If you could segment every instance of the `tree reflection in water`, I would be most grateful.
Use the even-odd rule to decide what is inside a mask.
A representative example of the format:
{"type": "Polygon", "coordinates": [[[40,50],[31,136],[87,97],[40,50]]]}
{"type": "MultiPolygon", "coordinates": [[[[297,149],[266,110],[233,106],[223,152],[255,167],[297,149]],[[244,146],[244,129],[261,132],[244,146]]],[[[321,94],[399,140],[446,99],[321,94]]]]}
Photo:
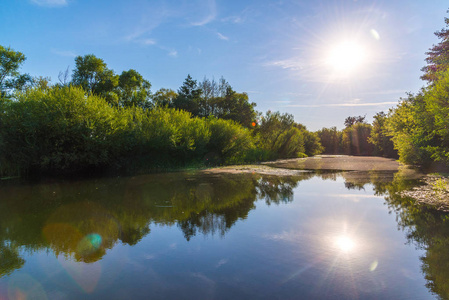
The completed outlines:
{"type": "Polygon", "coordinates": [[[390,211],[395,213],[399,229],[404,231],[409,242],[418,248],[425,250],[425,255],[421,257],[423,273],[427,282],[426,286],[432,293],[444,299],[449,299],[449,253],[448,249],[449,245],[449,214],[422,205],[417,206],[412,198],[399,196],[399,192],[411,189],[419,183],[415,175],[409,170],[401,170],[397,173],[393,174],[372,172],[365,175],[367,176],[354,176],[354,174],[347,174],[345,179],[349,186],[363,187],[367,184],[373,184],[376,195],[384,196],[387,205],[390,211]]]}
{"type": "MultiPolygon", "coordinates": [[[[150,233],[150,225],[155,224],[178,227],[188,242],[195,235],[215,235],[224,236],[238,220],[246,219],[250,211],[255,208],[255,202],[261,199],[271,206],[293,201],[293,190],[303,180],[318,176],[325,180],[335,180],[340,176],[344,177],[346,189],[365,190],[368,184],[372,186],[376,195],[383,196],[390,211],[395,213],[399,228],[405,232],[409,242],[426,251],[422,259],[422,268],[429,290],[442,298],[449,298],[449,226],[449,216],[426,207],[414,205],[413,199],[399,197],[398,192],[412,187],[418,183],[405,169],[395,174],[382,172],[304,173],[299,176],[282,177],[253,174],[225,174],[207,175],[198,173],[188,174],[183,173],[148,175],[136,177],[33,184],[3,184],[0,192],[0,277],[7,276],[24,265],[25,261],[19,254],[24,251],[28,253],[43,250],[77,261],[89,263],[99,260],[118,243],[134,245],[150,233]]],[[[347,248],[349,244],[339,242],[341,247],[347,248]]]]}
{"type": "Polygon", "coordinates": [[[309,178],[314,175],[307,173],[301,176],[291,177],[264,176],[252,174],[228,175],[181,174],[177,173],[140,176],[122,179],[121,178],[55,183],[4,185],[0,191],[0,263],[0,278],[23,266],[25,261],[19,256],[20,251],[34,252],[44,249],[52,251],[56,255],[87,263],[98,261],[118,242],[131,245],[137,244],[142,238],[150,233],[149,224],[177,225],[182,231],[187,241],[199,233],[203,235],[223,235],[240,219],[245,219],[257,200],[263,198],[267,204],[278,204],[293,201],[293,190],[299,181],[309,178]]]}

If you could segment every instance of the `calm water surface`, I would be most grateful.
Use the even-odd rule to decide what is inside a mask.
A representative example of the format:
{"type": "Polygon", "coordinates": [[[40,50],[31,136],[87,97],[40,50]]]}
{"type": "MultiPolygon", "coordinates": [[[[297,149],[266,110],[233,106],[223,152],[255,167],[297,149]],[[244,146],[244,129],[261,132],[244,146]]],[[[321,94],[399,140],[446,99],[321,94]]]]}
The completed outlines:
{"type": "Polygon", "coordinates": [[[300,176],[280,177],[251,174],[219,174],[183,173],[150,175],[122,178],[38,183],[1,183],[0,188],[0,299],[420,299],[449,298],[449,221],[446,215],[414,206],[411,200],[396,196],[396,192],[415,184],[401,173],[364,173],[351,172],[336,174],[304,173],[300,176]]]}

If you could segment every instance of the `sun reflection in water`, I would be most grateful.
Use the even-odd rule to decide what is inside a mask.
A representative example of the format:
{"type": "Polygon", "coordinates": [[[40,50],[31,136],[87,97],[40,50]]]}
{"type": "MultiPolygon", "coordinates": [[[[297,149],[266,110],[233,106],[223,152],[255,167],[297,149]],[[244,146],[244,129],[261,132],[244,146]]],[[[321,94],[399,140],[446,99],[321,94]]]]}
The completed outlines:
{"type": "Polygon", "coordinates": [[[354,239],[348,236],[340,236],[336,238],[335,243],[336,248],[346,253],[352,252],[356,247],[356,243],[355,243],[354,239]]]}

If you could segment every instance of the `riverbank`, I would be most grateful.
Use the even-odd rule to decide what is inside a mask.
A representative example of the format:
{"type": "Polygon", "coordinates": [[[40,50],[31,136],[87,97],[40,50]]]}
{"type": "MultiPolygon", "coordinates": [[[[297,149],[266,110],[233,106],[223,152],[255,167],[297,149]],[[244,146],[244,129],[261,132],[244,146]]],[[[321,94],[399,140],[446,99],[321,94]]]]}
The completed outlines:
{"type": "Polygon", "coordinates": [[[422,204],[427,205],[440,211],[449,212],[449,179],[441,176],[435,175],[427,175],[422,178],[422,185],[415,187],[411,190],[403,191],[398,194],[403,197],[409,197],[415,200],[417,204],[422,204]]]}
{"type": "Polygon", "coordinates": [[[285,159],[261,163],[260,165],[244,165],[230,166],[208,169],[203,172],[218,173],[258,173],[268,175],[295,175],[310,171],[389,171],[394,172],[399,170],[401,164],[395,160],[381,157],[365,156],[331,155],[318,155],[313,157],[289,159],[285,159]]]}
{"type": "Polygon", "coordinates": [[[293,159],[278,160],[273,162],[267,162],[262,164],[278,168],[296,169],[305,170],[321,170],[344,171],[397,171],[401,165],[399,162],[393,159],[371,156],[359,156],[337,155],[318,155],[312,157],[293,159]]]}
{"type": "Polygon", "coordinates": [[[389,172],[390,173],[400,172],[402,177],[410,179],[421,179],[421,185],[409,190],[398,193],[401,197],[410,197],[415,200],[417,205],[426,205],[440,211],[449,212],[449,179],[440,176],[432,175],[426,175],[406,166],[402,165],[395,160],[381,157],[359,156],[333,155],[320,155],[318,156],[304,158],[280,160],[269,162],[265,162],[258,165],[248,165],[230,166],[215,168],[204,170],[202,172],[211,174],[224,173],[230,173],[234,174],[243,173],[248,173],[279,176],[294,176],[314,171],[331,172],[341,172],[346,181],[356,185],[360,179],[366,178],[360,174],[389,172]]]}

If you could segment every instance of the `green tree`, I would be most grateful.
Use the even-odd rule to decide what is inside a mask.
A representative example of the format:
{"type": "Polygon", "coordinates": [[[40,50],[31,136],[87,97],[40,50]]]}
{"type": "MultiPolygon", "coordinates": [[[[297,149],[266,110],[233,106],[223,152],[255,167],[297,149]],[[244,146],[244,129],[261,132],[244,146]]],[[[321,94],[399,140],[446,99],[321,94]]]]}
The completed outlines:
{"type": "Polygon", "coordinates": [[[136,70],[131,69],[127,71],[123,71],[119,77],[118,81],[118,85],[119,105],[123,107],[131,106],[135,106],[143,108],[150,108],[151,104],[150,100],[151,92],[150,90],[151,86],[150,82],[144,79],[136,70]]]}
{"type": "Polygon", "coordinates": [[[365,116],[353,116],[355,117],[349,116],[351,117],[347,117],[344,122],[345,127],[349,127],[358,123],[365,123],[365,116]]]}
{"type": "Polygon", "coordinates": [[[420,78],[431,83],[437,80],[439,73],[448,69],[449,65],[449,18],[446,17],[444,20],[446,27],[434,33],[441,41],[437,44],[432,46],[426,54],[427,56],[426,61],[428,65],[420,69],[425,73],[420,78]]]}
{"type": "Polygon", "coordinates": [[[247,128],[253,128],[252,123],[256,121],[257,113],[254,108],[257,104],[253,102],[250,104],[247,93],[238,93],[229,88],[227,95],[224,97],[215,98],[214,100],[216,116],[219,118],[235,121],[247,128]]]}
{"type": "Polygon", "coordinates": [[[301,131],[304,141],[305,154],[308,156],[312,156],[320,154],[324,151],[324,148],[320,142],[320,139],[317,133],[309,131],[305,128],[301,130],[301,131]]]}
{"type": "Polygon", "coordinates": [[[274,113],[269,110],[265,115],[260,118],[260,122],[258,132],[263,139],[265,144],[269,145],[269,148],[273,148],[280,136],[291,128],[294,124],[294,119],[293,115],[287,113],[283,114],[279,112],[274,112],[274,113]]]}
{"type": "Polygon", "coordinates": [[[72,80],[72,84],[76,86],[80,86],[89,94],[93,94],[104,97],[109,103],[114,104],[118,101],[116,94],[114,93],[114,89],[119,85],[119,75],[114,74],[113,70],[108,69],[106,63],[101,59],[91,54],[83,56],[79,56],[75,58],[75,68],[73,71],[72,80]]]}
{"type": "Polygon", "coordinates": [[[71,172],[85,169],[90,166],[104,166],[114,161],[122,148],[117,142],[116,138],[124,127],[123,121],[126,116],[111,107],[102,99],[96,96],[86,96],[81,88],[69,87],[54,87],[49,89],[32,89],[18,95],[16,101],[6,103],[3,107],[6,112],[2,114],[0,133],[0,140],[3,144],[0,150],[0,161],[11,161],[22,170],[36,172],[71,172]]]}
{"type": "Polygon", "coordinates": [[[415,95],[409,94],[407,99],[403,99],[401,103],[394,109],[390,113],[387,123],[388,133],[393,136],[393,140],[395,147],[398,151],[401,161],[412,164],[422,164],[426,165],[432,161],[439,161],[449,165],[449,129],[447,124],[449,124],[449,107],[448,103],[449,95],[449,71],[440,74],[438,80],[415,95]]]}
{"type": "Polygon", "coordinates": [[[157,91],[151,96],[153,104],[156,107],[173,107],[173,102],[176,98],[178,95],[175,91],[171,89],[162,88],[157,91]]]}
{"type": "Polygon", "coordinates": [[[400,161],[407,164],[428,164],[431,160],[431,154],[426,147],[430,144],[436,145],[439,141],[434,139],[434,135],[429,131],[429,127],[432,123],[432,117],[426,109],[426,93],[424,88],[418,94],[408,94],[408,97],[402,100],[395,108],[390,110],[386,125],[388,135],[392,136],[394,147],[398,152],[400,161]]]}
{"type": "Polygon", "coordinates": [[[274,112],[268,111],[265,115],[260,118],[259,126],[255,129],[255,133],[258,138],[258,146],[264,149],[270,153],[271,158],[290,158],[304,156],[305,154],[305,144],[303,132],[297,127],[302,128],[300,125],[295,123],[292,115],[287,113],[283,114],[279,112],[274,112]]]}
{"type": "Polygon", "coordinates": [[[0,45],[0,97],[10,97],[9,93],[11,90],[18,89],[20,90],[29,83],[30,83],[32,79],[30,75],[26,74],[20,74],[19,71],[20,67],[26,59],[25,55],[23,53],[16,51],[9,47],[4,47],[0,45]]]}
{"type": "Polygon", "coordinates": [[[207,117],[212,115],[218,118],[232,120],[248,128],[252,128],[258,114],[255,110],[256,103],[250,102],[247,93],[238,93],[232,89],[231,85],[222,77],[217,83],[214,79],[210,80],[206,78],[198,85],[202,92],[201,96],[198,103],[199,109],[199,116],[203,117],[207,117]]]}
{"type": "Polygon", "coordinates": [[[323,152],[327,154],[338,154],[341,152],[340,145],[341,145],[342,133],[341,131],[338,131],[336,127],[332,127],[330,128],[323,128],[317,132],[321,144],[324,148],[323,152]]]}
{"type": "Polygon", "coordinates": [[[374,120],[372,125],[372,129],[370,137],[368,139],[370,143],[374,145],[374,154],[383,156],[388,157],[392,157],[397,158],[397,151],[395,151],[393,143],[392,138],[386,131],[386,125],[387,115],[383,112],[379,112],[374,116],[374,120]]]}
{"type": "Polygon", "coordinates": [[[344,129],[342,133],[342,149],[345,154],[350,155],[373,155],[373,145],[368,142],[368,138],[371,132],[371,125],[364,123],[357,123],[344,129]]]}
{"type": "Polygon", "coordinates": [[[201,88],[198,88],[197,81],[193,79],[189,74],[185,80],[183,84],[178,91],[178,96],[174,99],[173,104],[175,108],[187,111],[191,113],[195,116],[198,116],[200,112],[199,107],[200,99],[202,92],[201,88]]]}
{"type": "Polygon", "coordinates": [[[207,122],[211,134],[209,142],[207,146],[208,152],[206,163],[217,164],[228,163],[240,163],[245,160],[247,152],[254,148],[254,140],[251,135],[250,131],[232,120],[226,120],[210,117],[207,122]]]}

